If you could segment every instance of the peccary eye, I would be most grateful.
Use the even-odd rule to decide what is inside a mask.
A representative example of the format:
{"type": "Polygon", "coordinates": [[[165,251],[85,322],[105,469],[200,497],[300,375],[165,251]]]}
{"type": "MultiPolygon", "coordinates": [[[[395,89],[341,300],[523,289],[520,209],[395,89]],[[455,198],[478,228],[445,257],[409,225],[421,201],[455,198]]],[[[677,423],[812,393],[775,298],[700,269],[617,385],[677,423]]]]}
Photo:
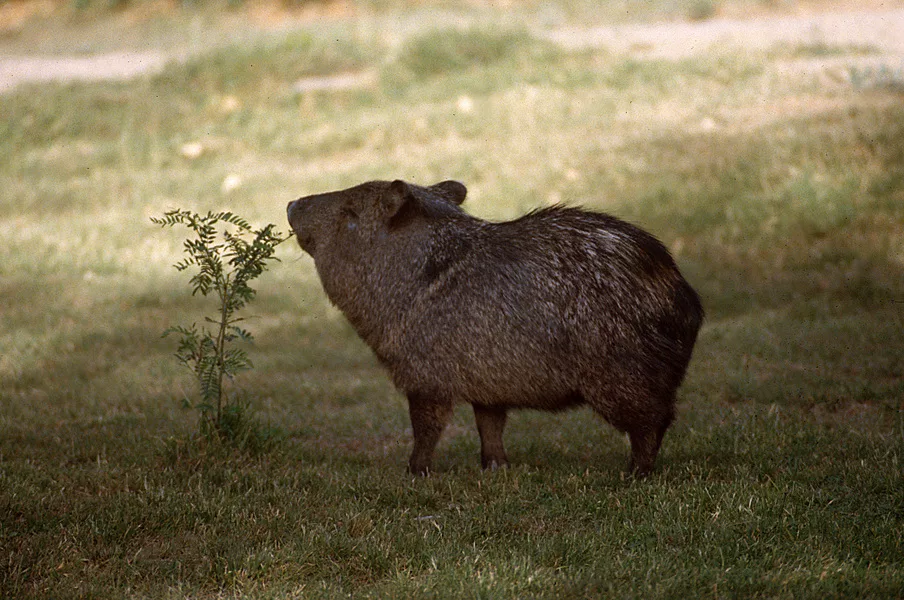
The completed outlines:
{"type": "Polygon", "coordinates": [[[358,221],[358,214],[354,211],[348,208],[343,208],[340,212],[342,219],[345,221],[346,227],[349,231],[353,231],[357,229],[358,221]]]}

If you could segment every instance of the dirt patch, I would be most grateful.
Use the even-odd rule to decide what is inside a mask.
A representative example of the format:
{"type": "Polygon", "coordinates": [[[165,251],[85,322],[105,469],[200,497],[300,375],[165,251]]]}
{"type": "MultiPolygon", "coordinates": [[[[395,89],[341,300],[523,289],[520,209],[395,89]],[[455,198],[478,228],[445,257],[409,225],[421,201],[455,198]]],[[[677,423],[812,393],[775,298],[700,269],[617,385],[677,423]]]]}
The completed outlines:
{"type": "Polygon", "coordinates": [[[779,45],[869,46],[890,54],[904,56],[904,9],[829,13],[744,20],[722,18],[701,22],[673,22],[654,24],[628,25],[594,28],[564,28],[548,33],[545,37],[569,48],[604,47],[616,52],[639,54],[652,57],[678,59],[705,53],[742,50],[763,50],[779,45]]]}
{"type": "Polygon", "coordinates": [[[0,57],[0,92],[11,89],[22,83],[80,80],[122,80],[161,70],[170,59],[166,54],[156,51],[122,52],[90,56],[68,57],[0,57]]]}
{"type": "Polygon", "coordinates": [[[40,0],[28,2],[0,2],[0,31],[14,31],[24,25],[26,21],[34,17],[46,17],[53,13],[55,8],[54,3],[50,0],[40,0]]]}
{"type": "Polygon", "coordinates": [[[319,91],[332,91],[354,89],[369,87],[375,84],[377,80],[377,74],[370,72],[359,72],[357,73],[347,73],[321,77],[309,77],[299,80],[294,84],[293,89],[295,92],[300,94],[319,91]]]}

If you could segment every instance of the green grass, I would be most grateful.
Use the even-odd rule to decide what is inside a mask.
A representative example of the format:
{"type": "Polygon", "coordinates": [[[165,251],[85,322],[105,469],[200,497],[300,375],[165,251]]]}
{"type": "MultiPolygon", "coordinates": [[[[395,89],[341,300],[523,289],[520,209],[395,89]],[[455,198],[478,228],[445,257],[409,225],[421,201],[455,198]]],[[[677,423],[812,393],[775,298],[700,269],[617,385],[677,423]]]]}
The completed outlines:
{"type": "Polygon", "coordinates": [[[430,27],[389,38],[364,22],[260,37],[198,56],[156,76],[125,83],[32,86],[0,97],[0,521],[0,597],[549,597],[900,597],[904,590],[904,343],[904,111],[895,92],[782,76],[779,54],[649,61],[594,51],[567,53],[508,23],[430,27]],[[414,481],[403,473],[411,439],[405,403],[365,346],[323,295],[311,262],[291,243],[279,247],[280,262],[262,277],[248,326],[257,341],[248,351],[257,368],[240,376],[241,392],[276,437],[265,449],[235,451],[196,440],[196,413],[181,407],[194,382],[173,359],[173,341],[159,336],[170,325],[198,320],[207,311],[172,266],[181,256],[181,238],[148,222],[168,208],[233,209],[256,224],[283,223],[286,202],[304,194],[347,186],[378,176],[427,183],[455,177],[469,185],[468,209],[486,218],[509,218],[549,202],[565,201],[612,212],[648,228],[666,242],[702,296],[708,315],[656,473],[647,482],[625,480],[626,440],[586,412],[513,414],[505,437],[513,468],[482,474],[472,414],[462,406],[438,448],[434,477],[414,481]],[[373,83],[349,90],[297,93],[297,79],[351,71],[373,73],[373,83]],[[193,142],[203,147],[196,159],[182,149],[193,142]],[[238,188],[223,188],[229,175],[240,177],[238,188]]]}

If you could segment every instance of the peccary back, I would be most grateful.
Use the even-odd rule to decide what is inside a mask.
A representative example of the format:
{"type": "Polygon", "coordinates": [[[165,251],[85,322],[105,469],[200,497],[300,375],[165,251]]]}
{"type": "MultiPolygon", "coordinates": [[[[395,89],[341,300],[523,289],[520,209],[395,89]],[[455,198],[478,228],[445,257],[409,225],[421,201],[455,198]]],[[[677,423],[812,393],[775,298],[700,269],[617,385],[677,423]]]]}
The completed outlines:
{"type": "Polygon", "coordinates": [[[462,184],[449,181],[424,188],[400,181],[374,181],[341,191],[303,198],[289,204],[288,218],[302,248],[312,255],[325,291],[389,371],[397,387],[407,395],[415,441],[409,469],[422,475],[429,470],[433,451],[455,403],[472,403],[482,443],[482,463],[486,468],[508,464],[501,440],[507,408],[557,410],[586,403],[617,429],[628,433],[632,444],[631,470],[641,476],[651,471],[664,434],[674,416],[675,394],[683,379],[704,314],[698,296],[681,275],[664,245],[643,230],[609,215],[572,208],[555,207],[537,210],[511,222],[493,223],[470,216],[459,207],[467,192],[462,184]]]}

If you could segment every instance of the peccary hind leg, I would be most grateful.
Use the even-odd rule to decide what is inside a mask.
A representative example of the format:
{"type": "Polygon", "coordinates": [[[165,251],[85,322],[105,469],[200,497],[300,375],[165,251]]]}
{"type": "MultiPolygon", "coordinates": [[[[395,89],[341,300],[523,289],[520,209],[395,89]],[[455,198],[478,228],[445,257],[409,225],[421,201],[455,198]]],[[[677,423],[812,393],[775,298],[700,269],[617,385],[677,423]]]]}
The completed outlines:
{"type": "Polygon", "coordinates": [[[481,464],[484,469],[492,469],[507,466],[508,462],[503,445],[502,436],[507,414],[505,408],[488,407],[473,405],[477,426],[481,441],[481,464]]]}
{"type": "Polygon", "coordinates": [[[414,446],[409,462],[409,472],[416,475],[425,476],[430,472],[433,453],[442,433],[452,414],[452,405],[427,399],[412,393],[408,396],[409,404],[409,411],[412,427],[414,442],[414,446]]]}

